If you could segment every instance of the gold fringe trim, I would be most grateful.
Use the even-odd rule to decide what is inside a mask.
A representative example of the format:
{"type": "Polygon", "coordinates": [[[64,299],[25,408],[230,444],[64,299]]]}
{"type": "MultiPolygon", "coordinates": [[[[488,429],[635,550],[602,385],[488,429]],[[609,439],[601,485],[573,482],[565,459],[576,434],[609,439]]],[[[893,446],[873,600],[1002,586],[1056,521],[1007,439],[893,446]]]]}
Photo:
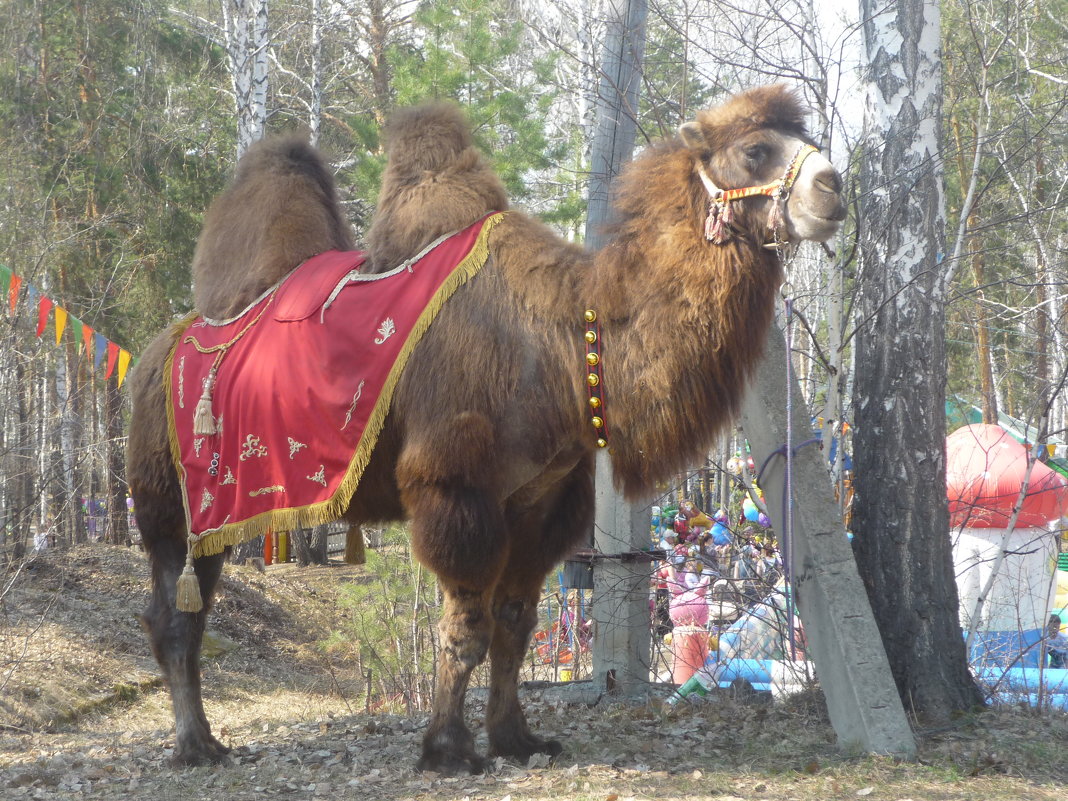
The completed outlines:
{"type": "MultiPolygon", "coordinates": [[[[339,519],[347,507],[369,462],[391,405],[393,395],[408,360],[415,348],[451,295],[479,272],[489,257],[488,235],[504,218],[504,213],[496,213],[486,218],[476,240],[467,254],[453,270],[431,298],[413,327],[396,359],[377,399],[362,436],[341,483],[329,499],[310,505],[267,511],[239,523],[225,523],[196,537],[190,536],[191,553],[196,557],[221,553],[227,546],[237,545],[270,531],[284,531],[325,524],[339,519]]],[[[187,494],[174,425],[170,380],[173,348],[166,369],[168,423],[172,453],[182,485],[183,499],[187,494]]]]}

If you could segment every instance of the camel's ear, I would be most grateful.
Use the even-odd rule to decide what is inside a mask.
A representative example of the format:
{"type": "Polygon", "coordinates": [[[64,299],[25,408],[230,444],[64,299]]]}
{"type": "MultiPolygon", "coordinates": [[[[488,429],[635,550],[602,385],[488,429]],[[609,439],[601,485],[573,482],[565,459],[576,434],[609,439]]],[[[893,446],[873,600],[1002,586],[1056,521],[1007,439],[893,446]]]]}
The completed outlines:
{"type": "Polygon", "coordinates": [[[695,121],[690,121],[681,125],[678,130],[680,136],[688,148],[692,150],[698,151],[707,149],[707,144],[699,123],[695,121]]]}

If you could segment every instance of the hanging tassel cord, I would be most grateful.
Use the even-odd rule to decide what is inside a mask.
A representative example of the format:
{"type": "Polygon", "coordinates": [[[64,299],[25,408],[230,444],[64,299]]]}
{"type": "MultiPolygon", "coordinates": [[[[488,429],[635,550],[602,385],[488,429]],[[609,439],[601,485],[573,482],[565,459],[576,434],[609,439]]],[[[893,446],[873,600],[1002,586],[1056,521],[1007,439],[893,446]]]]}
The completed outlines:
{"type": "Polygon", "coordinates": [[[200,612],[203,608],[203,600],[198,579],[194,568],[193,545],[191,537],[187,550],[187,555],[184,568],[178,578],[176,592],[176,606],[179,611],[193,613],[200,612]]]}

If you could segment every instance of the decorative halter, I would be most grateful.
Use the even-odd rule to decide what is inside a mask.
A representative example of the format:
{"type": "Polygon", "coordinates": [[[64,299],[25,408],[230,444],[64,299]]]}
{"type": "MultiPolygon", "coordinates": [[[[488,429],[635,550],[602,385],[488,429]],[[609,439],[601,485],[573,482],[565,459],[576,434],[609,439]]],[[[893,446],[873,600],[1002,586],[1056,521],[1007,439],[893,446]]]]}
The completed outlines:
{"type": "Polygon", "coordinates": [[[705,224],[705,237],[715,244],[723,244],[731,238],[733,217],[731,202],[745,198],[760,195],[772,198],[773,204],[768,216],[767,227],[776,232],[784,221],[784,207],[806,157],[819,150],[812,145],[801,144],[781,177],[775,181],[764,185],[724,190],[716,186],[699,160],[696,166],[696,170],[709,195],[709,209],[705,224]]]}

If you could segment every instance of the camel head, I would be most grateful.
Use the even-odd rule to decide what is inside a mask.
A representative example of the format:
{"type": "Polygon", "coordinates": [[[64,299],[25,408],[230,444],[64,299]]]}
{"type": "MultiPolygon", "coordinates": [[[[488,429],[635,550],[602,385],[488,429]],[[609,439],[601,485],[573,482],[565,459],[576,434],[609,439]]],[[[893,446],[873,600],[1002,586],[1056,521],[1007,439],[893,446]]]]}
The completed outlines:
{"type": "Polygon", "coordinates": [[[744,231],[766,244],[804,240],[825,241],[835,234],[846,216],[841,177],[826,157],[815,148],[804,127],[804,110],[794,93],[780,85],[752,89],[736,96],[722,106],[698,114],[696,120],[681,125],[679,132],[683,143],[693,157],[695,171],[710,198],[706,237],[717,244],[727,241],[735,232],[744,231]]]}

